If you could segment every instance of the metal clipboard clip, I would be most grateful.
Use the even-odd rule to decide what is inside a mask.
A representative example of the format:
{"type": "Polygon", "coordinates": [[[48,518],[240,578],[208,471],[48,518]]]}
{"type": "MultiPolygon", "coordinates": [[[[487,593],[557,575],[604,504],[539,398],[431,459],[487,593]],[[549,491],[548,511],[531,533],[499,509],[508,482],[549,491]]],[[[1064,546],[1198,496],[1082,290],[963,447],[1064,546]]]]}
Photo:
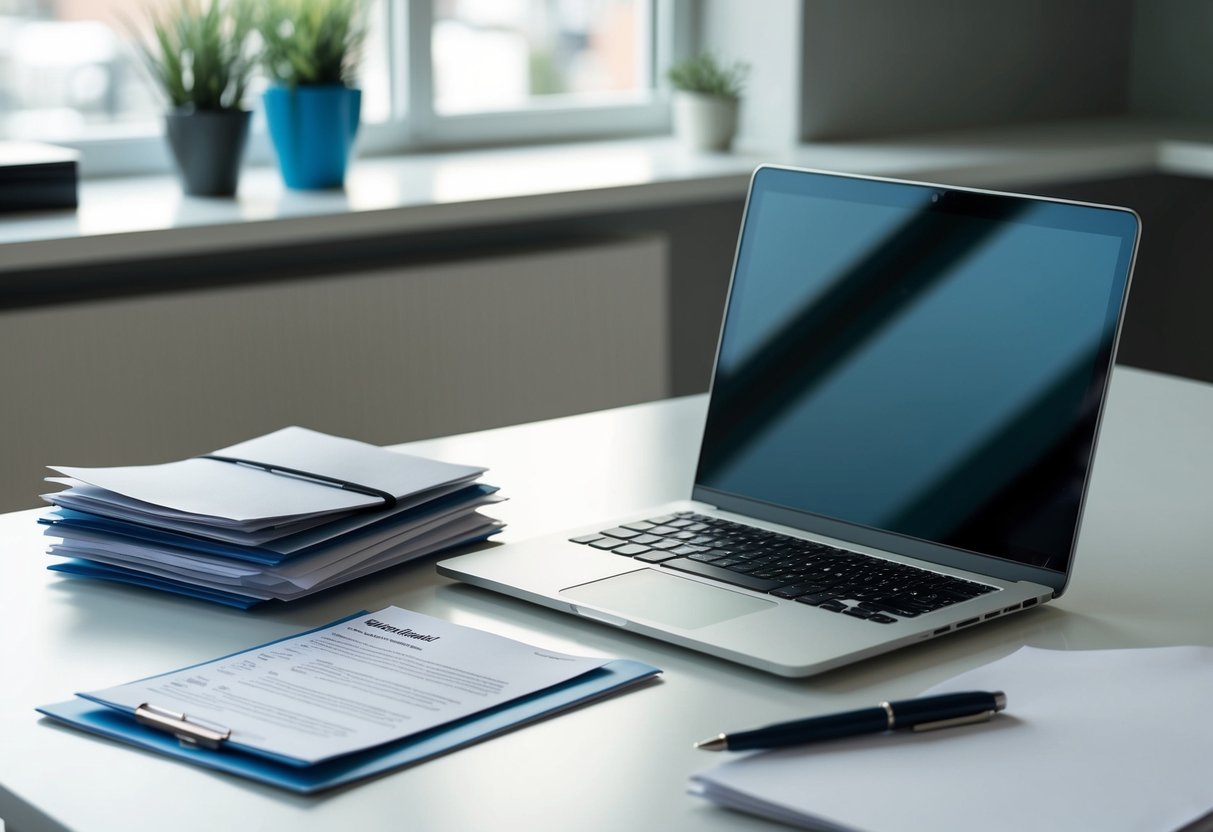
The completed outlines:
{"type": "Polygon", "coordinates": [[[140,724],[173,734],[183,746],[218,749],[221,743],[230,737],[230,730],[205,720],[190,717],[183,713],[176,712],[150,704],[145,703],[135,708],[135,719],[140,724]]]}

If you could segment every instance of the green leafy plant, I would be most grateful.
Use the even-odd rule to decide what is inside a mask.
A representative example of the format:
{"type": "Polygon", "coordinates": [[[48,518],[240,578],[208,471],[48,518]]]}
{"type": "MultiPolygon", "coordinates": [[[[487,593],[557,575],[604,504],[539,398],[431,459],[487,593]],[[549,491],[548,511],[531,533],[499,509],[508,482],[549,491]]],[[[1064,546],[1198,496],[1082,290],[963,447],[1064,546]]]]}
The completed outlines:
{"type": "Polygon", "coordinates": [[[364,0],[262,0],[258,26],[263,48],[262,64],[270,80],[287,86],[352,84],[367,33],[367,27],[364,0]]]}
{"type": "Polygon", "coordinates": [[[743,92],[750,68],[748,63],[737,61],[725,64],[708,51],[675,63],[668,69],[667,76],[673,86],[679,90],[704,94],[727,99],[738,99],[743,92]]]}
{"type": "MultiPolygon", "coordinates": [[[[137,42],[144,62],[174,108],[193,108],[197,110],[219,110],[242,109],[243,101],[256,61],[249,47],[249,37],[254,29],[252,0],[176,0],[164,6],[149,7],[148,16],[152,32],[151,41],[140,37],[137,42]]],[[[137,27],[128,22],[128,27],[137,32],[137,27]]]]}

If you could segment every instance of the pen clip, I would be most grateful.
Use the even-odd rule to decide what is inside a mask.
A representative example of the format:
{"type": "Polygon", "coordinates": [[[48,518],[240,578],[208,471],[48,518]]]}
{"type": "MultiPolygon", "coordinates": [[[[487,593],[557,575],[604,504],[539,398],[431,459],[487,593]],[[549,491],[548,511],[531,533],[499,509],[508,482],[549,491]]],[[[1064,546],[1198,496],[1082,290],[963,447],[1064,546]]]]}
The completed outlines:
{"type": "Polygon", "coordinates": [[[989,721],[995,713],[994,709],[980,712],[928,722],[919,723],[910,727],[913,732],[922,732],[978,723],[989,721]]]}
{"type": "Polygon", "coordinates": [[[154,705],[145,703],[135,708],[135,720],[146,726],[173,734],[183,746],[217,749],[220,743],[230,738],[230,730],[223,727],[154,705]]]}

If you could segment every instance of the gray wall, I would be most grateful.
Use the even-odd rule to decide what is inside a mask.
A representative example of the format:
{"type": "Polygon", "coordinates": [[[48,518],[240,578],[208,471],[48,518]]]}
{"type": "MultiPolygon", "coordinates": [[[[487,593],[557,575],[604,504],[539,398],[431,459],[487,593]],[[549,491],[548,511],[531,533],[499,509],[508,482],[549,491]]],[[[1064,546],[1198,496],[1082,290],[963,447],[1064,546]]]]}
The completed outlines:
{"type": "Polygon", "coordinates": [[[1134,58],[1130,86],[1130,105],[1133,112],[1148,117],[1213,119],[1213,4],[1207,0],[1137,0],[1133,31],[1134,58]]]}
{"type": "Polygon", "coordinates": [[[24,442],[0,451],[0,511],[37,506],[47,463],[89,465],[159,462],[204,452],[292,422],[376,443],[392,443],[698,392],[707,389],[742,208],[741,193],[732,200],[507,225],[245,252],[8,274],[0,298],[0,384],[14,392],[5,417],[24,442]]]}
{"type": "Polygon", "coordinates": [[[805,140],[866,137],[1077,117],[1114,115],[1128,106],[1128,80],[1131,68],[1133,7],[1131,0],[912,0],[805,0],[803,18],[803,56],[800,129],[805,140]]]}
{"type": "MultiPolygon", "coordinates": [[[[800,135],[805,140],[849,139],[1074,118],[1132,115],[1148,117],[1207,120],[1213,117],[1213,4],[1207,0],[893,0],[805,0],[794,16],[784,13],[784,24],[801,26],[800,135]]],[[[745,49],[746,39],[736,39],[736,48],[745,49]]]]}

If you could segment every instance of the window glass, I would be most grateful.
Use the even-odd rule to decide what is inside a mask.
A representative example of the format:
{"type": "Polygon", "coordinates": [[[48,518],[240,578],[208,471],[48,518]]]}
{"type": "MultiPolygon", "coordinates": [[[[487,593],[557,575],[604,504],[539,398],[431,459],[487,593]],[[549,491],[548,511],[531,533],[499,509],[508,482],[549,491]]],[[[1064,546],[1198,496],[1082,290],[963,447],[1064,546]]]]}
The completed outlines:
{"type": "Polygon", "coordinates": [[[644,98],[650,86],[649,4],[643,0],[435,0],[432,42],[434,109],[440,115],[521,109],[551,103],[558,97],[574,96],[587,103],[608,98],[644,98]]]}
{"type": "MultiPolygon", "coordinates": [[[[390,37],[387,0],[371,0],[367,11],[369,31],[364,47],[358,75],[358,84],[362,91],[361,117],[364,123],[382,123],[392,119],[392,83],[391,72],[392,66],[389,47],[390,37]]],[[[403,67],[405,62],[402,54],[398,65],[403,67]]]]}
{"type": "MultiPolygon", "coordinates": [[[[177,0],[0,0],[0,137],[34,140],[64,141],[158,132],[165,103],[132,42],[131,23],[147,34],[147,10],[169,5],[177,0]]],[[[369,123],[382,122],[392,117],[385,0],[373,0],[368,10],[370,28],[358,81],[363,89],[363,119],[369,123]]],[[[251,85],[245,104],[254,110],[265,82],[258,80],[251,85]]]]}
{"type": "Polygon", "coordinates": [[[134,124],[150,129],[163,107],[129,43],[123,19],[140,20],[147,0],[0,0],[0,136],[28,139],[68,139],[107,128],[123,128],[119,132],[130,132],[134,124]]]}

